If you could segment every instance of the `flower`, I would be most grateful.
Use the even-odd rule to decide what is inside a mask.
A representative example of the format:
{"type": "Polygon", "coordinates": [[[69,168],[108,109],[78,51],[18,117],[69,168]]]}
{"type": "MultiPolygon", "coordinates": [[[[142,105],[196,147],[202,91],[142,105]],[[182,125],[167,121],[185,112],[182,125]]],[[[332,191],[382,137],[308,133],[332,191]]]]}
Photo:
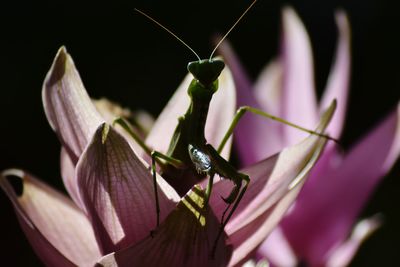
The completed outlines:
{"type": "MultiPolygon", "coordinates": [[[[44,109],[51,127],[58,137],[62,146],[61,155],[61,175],[69,197],[49,186],[26,171],[14,169],[2,171],[0,178],[0,186],[12,202],[21,226],[33,248],[42,261],[49,266],[161,266],[234,266],[247,260],[278,222],[296,197],[311,169],[319,157],[327,139],[312,135],[268,158],[247,167],[241,171],[250,176],[251,182],[238,208],[225,228],[223,236],[216,245],[215,258],[209,256],[220,227],[220,220],[227,204],[220,197],[225,196],[232,190],[232,184],[228,179],[215,182],[209,204],[210,208],[205,208],[202,185],[192,185],[191,190],[180,195],[162,176],[157,176],[157,188],[161,212],[160,225],[156,228],[156,218],[154,188],[147,155],[135,141],[122,127],[112,126],[114,111],[124,115],[123,110],[94,103],[88,96],[71,57],[63,46],[58,52],[44,82],[42,93],[44,109]],[[9,179],[21,179],[24,191],[18,196],[9,179]]],[[[230,71],[225,68],[220,77],[220,88],[212,100],[206,127],[207,141],[216,146],[222,139],[234,115],[235,107],[235,89],[230,71]]],[[[165,153],[178,121],[177,117],[184,113],[189,101],[186,91],[192,78],[188,75],[154,124],[145,140],[148,146],[165,153]]],[[[324,132],[336,107],[334,102],[321,117],[317,131],[324,132]]],[[[228,158],[230,149],[227,145],[221,155],[228,158]]],[[[132,127],[142,135],[141,129],[132,127]]]]}
{"type": "MultiPolygon", "coordinates": [[[[356,220],[372,191],[397,160],[400,153],[400,103],[380,124],[344,154],[331,144],[328,145],[316,167],[311,172],[310,176],[295,203],[279,225],[258,250],[258,257],[265,258],[274,266],[294,266],[300,262],[312,266],[344,266],[349,263],[363,240],[380,225],[379,215],[358,222],[354,227],[356,220]]],[[[347,102],[350,72],[350,30],[346,15],[341,11],[337,12],[336,17],[339,33],[336,55],[321,102],[317,105],[314,89],[312,55],[310,42],[305,29],[299,18],[290,7],[283,10],[283,29],[281,49],[281,55],[262,72],[257,82],[252,86],[228,43],[221,45],[220,51],[225,58],[233,73],[238,90],[238,105],[251,105],[306,127],[312,127],[321,112],[335,97],[338,101],[338,109],[326,132],[333,137],[339,138],[343,127],[347,102]]],[[[295,129],[273,122],[267,125],[260,123],[259,118],[247,116],[239,125],[235,133],[239,155],[244,165],[250,164],[275,153],[285,147],[297,142],[302,138],[303,134],[295,129]]]]}

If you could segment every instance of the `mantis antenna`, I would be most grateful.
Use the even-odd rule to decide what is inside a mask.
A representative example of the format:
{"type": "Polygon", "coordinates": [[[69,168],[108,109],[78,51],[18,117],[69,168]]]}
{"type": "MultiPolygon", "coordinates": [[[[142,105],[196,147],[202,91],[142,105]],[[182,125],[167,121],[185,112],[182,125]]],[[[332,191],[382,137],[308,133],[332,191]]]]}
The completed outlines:
{"type": "Polygon", "coordinates": [[[161,23],[154,19],[150,16],[144,12],[140,10],[135,8],[134,10],[147,18],[159,26],[170,34],[174,37],[184,45],[197,57],[200,62],[201,60],[201,59],[198,55],[191,47],[175,34],[170,30],[161,24],[161,23]]]}
{"type": "Polygon", "coordinates": [[[211,60],[213,55],[216,51],[217,49],[230,33],[240,21],[252,7],[257,1],[258,0],[254,0],[250,5],[236,21],[227,32],[221,39],[217,44],[211,54],[209,60],[211,60]]]}

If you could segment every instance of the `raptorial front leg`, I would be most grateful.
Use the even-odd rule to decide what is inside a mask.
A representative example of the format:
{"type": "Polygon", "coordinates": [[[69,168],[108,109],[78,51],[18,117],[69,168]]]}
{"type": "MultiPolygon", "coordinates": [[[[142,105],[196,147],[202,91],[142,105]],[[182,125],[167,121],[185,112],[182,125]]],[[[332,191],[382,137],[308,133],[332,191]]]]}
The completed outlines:
{"type": "Polygon", "coordinates": [[[250,181],[250,177],[247,175],[238,172],[239,176],[235,178],[245,183],[239,192],[235,201],[234,201],[232,209],[230,209],[229,213],[225,220],[226,221],[223,221],[226,213],[229,209],[231,205],[230,203],[228,206],[225,210],[222,216],[220,228],[216,238],[214,242],[212,250],[211,257],[214,258],[218,242],[222,235],[224,231],[225,226],[226,226],[233,214],[237,208],[246,191],[250,181]]]}

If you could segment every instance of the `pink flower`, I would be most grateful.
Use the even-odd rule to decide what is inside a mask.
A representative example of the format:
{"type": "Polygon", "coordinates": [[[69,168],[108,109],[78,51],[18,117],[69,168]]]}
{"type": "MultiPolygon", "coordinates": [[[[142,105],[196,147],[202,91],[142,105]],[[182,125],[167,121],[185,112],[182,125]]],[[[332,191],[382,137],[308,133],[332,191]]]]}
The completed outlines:
{"type": "MultiPolygon", "coordinates": [[[[314,135],[306,138],[297,144],[286,148],[274,155],[245,168],[243,172],[250,176],[251,181],[246,193],[234,215],[225,228],[225,235],[218,241],[215,259],[210,258],[211,248],[220,226],[219,221],[226,206],[220,196],[226,196],[233,186],[229,179],[215,182],[208,209],[204,209],[202,192],[199,185],[192,185],[191,190],[181,195],[160,176],[157,181],[161,213],[161,225],[155,229],[156,219],[154,189],[147,155],[122,128],[111,126],[114,118],[111,111],[99,105],[95,106],[86,91],[70,55],[63,46],[58,52],[43,85],[43,104],[48,121],[61,142],[61,175],[69,197],[57,191],[25,171],[13,169],[2,172],[0,186],[11,200],[22,228],[36,253],[47,266],[92,266],[97,263],[101,266],[218,266],[237,265],[247,260],[276,225],[296,197],[312,167],[316,162],[327,140],[314,135]],[[9,180],[17,177],[23,181],[23,192],[19,197],[11,185],[9,180]]],[[[206,127],[207,140],[216,147],[220,142],[234,115],[236,100],[235,87],[229,69],[225,69],[220,77],[220,88],[212,100],[206,127]]],[[[155,123],[145,141],[150,147],[165,153],[177,123],[177,118],[184,113],[188,106],[187,87],[192,78],[188,75],[183,82],[155,123]]],[[[335,109],[335,101],[323,115],[317,130],[323,133],[335,109]]],[[[221,155],[228,158],[230,149],[228,145],[221,155]]]]}
{"type": "MultiPolygon", "coordinates": [[[[355,224],[358,215],[375,187],[398,159],[400,152],[400,104],[377,126],[347,152],[343,154],[334,146],[329,144],[293,206],[278,227],[262,245],[258,251],[258,257],[265,258],[275,266],[294,266],[301,261],[309,266],[344,266],[349,263],[363,240],[380,225],[379,217],[375,216],[355,224]]],[[[310,42],[303,24],[292,9],[286,8],[283,12],[283,29],[281,49],[281,55],[264,70],[255,84],[251,85],[229,45],[225,43],[220,49],[232,71],[238,90],[238,105],[251,105],[306,127],[312,127],[324,108],[335,98],[338,102],[338,107],[332,122],[327,129],[328,134],[336,138],[340,137],[344,122],[347,103],[350,72],[350,30],[346,15],[342,12],[336,13],[336,18],[339,34],[335,60],[328,79],[325,92],[318,105],[314,90],[313,63],[310,42]]],[[[305,134],[289,127],[272,122],[267,125],[258,118],[247,116],[239,125],[235,134],[241,162],[245,165],[251,164],[299,141],[305,134]]]]}

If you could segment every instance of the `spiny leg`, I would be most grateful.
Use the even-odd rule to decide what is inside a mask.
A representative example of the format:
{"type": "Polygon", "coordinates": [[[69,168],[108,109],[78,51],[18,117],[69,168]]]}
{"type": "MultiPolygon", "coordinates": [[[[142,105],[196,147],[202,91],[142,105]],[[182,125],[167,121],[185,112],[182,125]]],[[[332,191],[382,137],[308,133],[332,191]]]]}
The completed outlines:
{"type": "MultiPolygon", "coordinates": [[[[232,204],[237,198],[241,188],[243,179],[239,177],[240,178],[233,179],[237,182],[235,182],[235,186],[227,198],[222,197],[223,200],[228,204],[223,213],[221,217],[221,225],[223,224],[225,216],[227,212],[230,208],[232,204]]],[[[238,174],[235,174],[235,178],[237,175],[238,174]]]]}
{"type": "Polygon", "coordinates": [[[229,203],[225,209],[221,217],[220,225],[221,224],[222,225],[224,221],[224,219],[228,210],[230,209],[232,203],[229,203]]]}
{"type": "Polygon", "coordinates": [[[223,216],[224,217],[228,210],[230,205],[233,204],[233,206],[230,210],[228,215],[226,219],[222,219],[220,229],[215,240],[211,253],[211,256],[214,257],[218,242],[224,230],[224,228],[232,216],[236,209],[244,194],[246,190],[250,180],[249,176],[241,173],[237,172],[237,170],[222,157],[220,155],[210,144],[206,144],[205,148],[208,154],[212,161],[212,169],[215,173],[232,181],[235,185],[235,186],[227,197],[222,199],[229,205],[225,210],[223,216]],[[245,182],[245,184],[242,188],[242,182],[245,182]]]}
{"type": "Polygon", "coordinates": [[[229,213],[225,221],[223,222],[222,227],[223,229],[229,221],[231,217],[235,211],[239,204],[249,184],[250,180],[249,176],[241,173],[239,173],[240,175],[240,180],[241,178],[243,182],[244,180],[244,184],[234,203],[232,208],[229,213]]]}
{"type": "Polygon", "coordinates": [[[151,153],[151,157],[152,161],[151,164],[153,181],[153,185],[155,193],[156,210],[157,216],[157,228],[159,225],[160,210],[159,203],[156,175],[156,163],[157,159],[163,159],[165,162],[170,164],[177,168],[183,168],[185,164],[181,161],[157,151],[152,151],[151,153]]]}
{"type": "MultiPolygon", "coordinates": [[[[239,204],[247,189],[250,179],[248,175],[243,174],[239,173],[240,177],[245,183],[237,197],[232,208],[229,213],[226,219],[221,225],[218,233],[213,245],[211,257],[214,258],[218,242],[223,232],[226,225],[229,221],[239,204]]],[[[224,212],[225,213],[228,209],[230,205],[230,203],[228,207],[224,212]]]]}
{"type": "Polygon", "coordinates": [[[235,128],[239,121],[247,111],[251,112],[251,113],[265,117],[290,126],[313,135],[319,136],[333,141],[338,144],[340,144],[340,142],[336,139],[328,135],[311,130],[298,125],[281,118],[275,116],[258,109],[248,106],[241,106],[237,111],[225,135],[217,149],[218,153],[222,153],[221,152],[230,136],[231,136],[235,128]]]}

